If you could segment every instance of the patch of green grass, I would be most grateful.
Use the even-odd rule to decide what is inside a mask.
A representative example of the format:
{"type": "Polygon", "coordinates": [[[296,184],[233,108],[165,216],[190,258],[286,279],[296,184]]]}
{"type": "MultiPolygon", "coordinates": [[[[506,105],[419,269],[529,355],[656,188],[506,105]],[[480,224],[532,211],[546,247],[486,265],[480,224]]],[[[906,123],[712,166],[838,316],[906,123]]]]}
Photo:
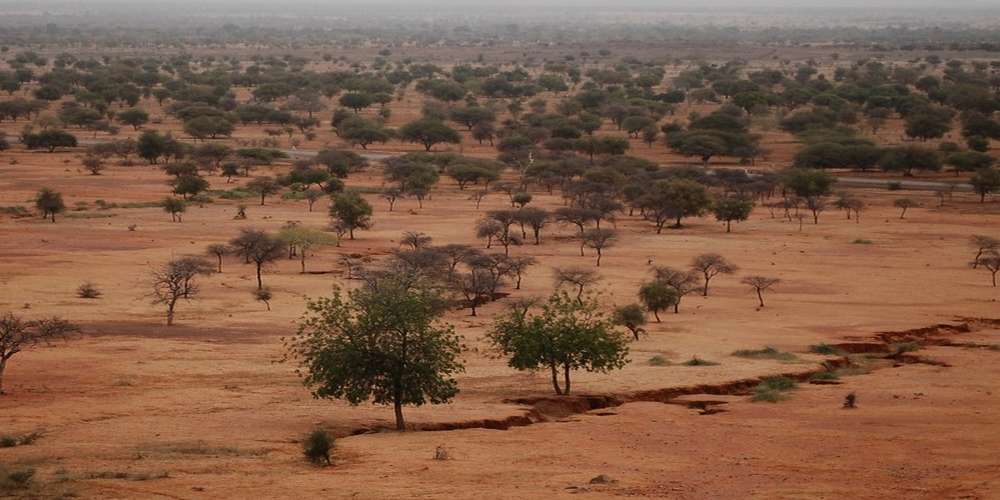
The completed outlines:
{"type": "Polygon", "coordinates": [[[702,359],[695,356],[690,360],[680,363],[685,366],[715,366],[719,365],[719,363],[702,359]]]}
{"type": "Polygon", "coordinates": [[[856,239],[851,242],[852,244],[869,245],[873,244],[872,240],[865,239],[861,238],[857,238],[859,239],[856,239]]]}
{"type": "Polygon", "coordinates": [[[781,376],[764,377],[759,385],[755,387],[751,400],[755,402],[768,402],[775,403],[787,398],[783,393],[796,387],[795,381],[789,378],[781,376]]]}
{"type": "Polygon", "coordinates": [[[671,364],[664,356],[660,355],[654,355],[648,361],[649,366],[667,366],[671,364]]]}
{"type": "Polygon", "coordinates": [[[785,362],[794,361],[798,358],[794,354],[780,351],[772,347],[766,347],[761,349],[751,350],[746,349],[734,351],[732,354],[733,356],[751,359],[771,359],[785,362]]]}
{"type": "Polygon", "coordinates": [[[821,372],[817,372],[810,376],[810,380],[836,380],[840,378],[837,372],[831,371],[825,371],[821,372]]]}
{"type": "Polygon", "coordinates": [[[920,350],[921,348],[920,344],[913,342],[902,342],[898,343],[894,343],[890,345],[890,355],[897,355],[910,352],[914,352],[920,350]]]}
{"type": "Polygon", "coordinates": [[[844,355],[844,351],[834,346],[824,343],[812,345],[809,348],[809,352],[816,354],[829,355],[844,355]]]}

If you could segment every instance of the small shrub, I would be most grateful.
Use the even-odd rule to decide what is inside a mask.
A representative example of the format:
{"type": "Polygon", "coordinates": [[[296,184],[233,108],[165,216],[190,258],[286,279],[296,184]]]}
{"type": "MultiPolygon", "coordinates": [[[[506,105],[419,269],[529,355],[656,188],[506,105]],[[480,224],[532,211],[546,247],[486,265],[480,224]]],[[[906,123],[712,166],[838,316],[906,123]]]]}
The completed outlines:
{"type": "Polygon", "coordinates": [[[714,366],[719,365],[719,363],[701,359],[696,356],[691,359],[682,363],[682,365],[687,366],[714,366]]]}
{"type": "Polygon", "coordinates": [[[815,380],[819,381],[828,380],[835,380],[839,379],[839,375],[835,372],[831,371],[825,371],[819,372],[814,374],[810,376],[810,380],[815,380]]]}
{"type": "Polygon", "coordinates": [[[11,435],[4,435],[0,437],[0,448],[5,448],[14,447],[18,445],[18,437],[11,435]]]}
{"type": "Polygon", "coordinates": [[[77,297],[85,299],[96,299],[100,297],[102,293],[94,284],[89,282],[85,282],[78,287],[77,292],[77,297]]]}
{"type": "Polygon", "coordinates": [[[783,392],[793,389],[796,385],[794,381],[786,377],[778,376],[773,377],[765,377],[755,388],[751,399],[755,402],[767,402],[776,403],[786,398],[783,392]]]}
{"type": "Polygon", "coordinates": [[[796,382],[788,377],[780,376],[773,376],[769,377],[764,377],[762,380],[761,385],[765,386],[768,388],[780,391],[786,391],[795,388],[796,382]]]}
{"type": "Polygon", "coordinates": [[[854,244],[865,245],[870,245],[874,243],[870,240],[861,238],[859,238],[854,240],[850,243],[854,244]]]}
{"type": "Polygon", "coordinates": [[[737,350],[732,353],[733,356],[751,359],[771,359],[781,361],[793,361],[797,359],[795,355],[791,353],[778,351],[778,350],[772,347],[766,347],[762,349],[750,350],[737,350]]]}
{"type": "Polygon", "coordinates": [[[890,345],[890,351],[892,356],[899,355],[905,353],[918,351],[921,347],[918,343],[914,342],[901,342],[899,343],[894,343],[890,345]]]}
{"type": "Polygon", "coordinates": [[[837,347],[824,343],[809,346],[809,352],[816,354],[829,355],[842,355],[845,353],[837,347]]]}
{"type": "Polygon", "coordinates": [[[324,430],[317,429],[311,432],[306,438],[303,443],[303,452],[305,457],[312,463],[318,465],[331,465],[330,452],[334,444],[333,438],[324,430]]]}
{"type": "Polygon", "coordinates": [[[898,191],[902,189],[902,183],[897,181],[891,181],[887,183],[887,189],[890,191],[898,191]]]}
{"type": "Polygon", "coordinates": [[[663,356],[659,355],[655,355],[648,360],[648,364],[651,366],[667,366],[671,363],[663,356]]]}
{"type": "Polygon", "coordinates": [[[439,446],[435,449],[434,460],[449,460],[450,456],[447,450],[443,446],[439,446]]]}
{"type": "Polygon", "coordinates": [[[23,469],[6,472],[4,482],[8,483],[13,488],[26,488],[30,483],[35,474],[35,470],[31,468],[25,468],[23,469]]]}

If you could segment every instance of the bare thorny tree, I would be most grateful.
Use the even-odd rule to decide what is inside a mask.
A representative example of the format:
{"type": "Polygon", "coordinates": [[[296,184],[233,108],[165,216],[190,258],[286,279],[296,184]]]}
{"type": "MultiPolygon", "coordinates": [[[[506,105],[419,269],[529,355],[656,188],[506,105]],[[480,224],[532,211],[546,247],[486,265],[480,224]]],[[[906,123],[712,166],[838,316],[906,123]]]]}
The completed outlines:
{"type": "Polygon", "coordinates": [[[173,325],[176,305],[181,299],[190,300],[198,294],[199,289],[193,278],[199,275],[207,275],[213,272],[214,266],[204,259],[197,257],[182,257],[170,261],[161,268],[155,269],[150,273],[152,290],[150,296],[153,304],[164,305],[166,309],[166,324],[169,326],[173,325]]]}
{"type": "Polygon", "coordinates": [[[3,376],[7,363],[14,355],[27,349],[59,339],[66,338],[69,334],[80,331],[77,326],[67,321],[56,317],[34,320],[25,320],[11,313],[0,314],[0,395],[4,395],[3,384],[3,376]]]}

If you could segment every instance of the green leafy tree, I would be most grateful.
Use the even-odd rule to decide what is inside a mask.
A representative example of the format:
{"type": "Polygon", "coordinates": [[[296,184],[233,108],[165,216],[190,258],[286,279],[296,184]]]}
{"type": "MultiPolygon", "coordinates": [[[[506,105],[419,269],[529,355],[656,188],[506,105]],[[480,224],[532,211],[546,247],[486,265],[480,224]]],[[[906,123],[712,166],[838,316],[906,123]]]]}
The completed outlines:
{"type": "Polygon", "coordinates": [[[371,206],[359,193],[352,191],[347,191],[334,196],[330,208],[330,216],[336,220],[340,225],[346,229],[351,240],[355,239],[354,233],[356,229],[369,229],[373,224],[372,218],[373,210],[371,206]]]}
{"type": "Polygon", "coordinates": [[[422,144],[429,153],[435,145],[443,143],[456,144],[461,143],[461,137],[459,133],[441,121],[427,118],[423,118],[403,125],[399,130],[400,137],[407,141],[422,144]]]}
{"type": "Polygon", "coordinates": [[[970,181],[976,193],[980,195],[981,202],[984,203],[987,195],[1000,191],[1000,170],[991,167],[978,170],[970,179],[970,181]]]}
{"type": "Polygon", "coordinates": [[[712,201],[705,186],[695,181],[687,179],[667,179],[657,181],[650,187],[649,191],[638,200],[640,206],[644,211],[644,216],[656,224],[658,235],[668,220],[675,220],[674,228],[682,228],[682,219],[686,217],[699,216],[705,213],[711,205],[712,201]]]}
{"type": "Polygon", "coordinates": [[[641,301],[648,311],[652,312],[657,322],[661,322],[659,312],[675,306],[680,302],[680,296],[676,290],[662,282],[655,280],[641,285],[638,294],[641,301]]]}
{"type": "Polygon", "coordinates": [[[748,219],[753,209],[754,204],[751,198],[735,197],[730,196],[717,199],[714,204],[713,209],[716,219],[726,223],[726,233],[731,232],[731,223],[734,221],[740,222],[748,219]]]}
{"type": "Polygon", "coordinates": [[[464,369],[459,357],[461,342],[451,326],[439,323],[444,303],[437,294],[429,289],[409,286],[401,280],[385,279],[376,286],[367,286],[351,291],[345,297],[338,289],[331,297],[312,300],[307,303],[307,312],[300,321],[297,335],[287,342],[289,356],[300,363],[304,381],[316,398],[341,399],[355,405],[370,401],[376,404],[393,405],[397,430],[404,431],[406,427],[402,409],[404,405],[442,404],[450,401],[459,391],[454,375],[464,369]]]}
{"type": "Polygon", "coordinates": [[[552,384],[556,394],[569,395],[571,390],[571,372],[578,369],[602,373],[621,368],[627,363],[628,346],[626,336],[615,329],[614,323],[601,312],[598,300],[593,297],[585,297],[580,301],[564,292],[555,292],[542,307],[538,315],[522,310],[514,310],[498,318],[488,336],[497,349],[508,357],[508,365],[519,370],[537,370],[546,368],[550,371],[552,384]],[[563,374],[563,386],[559,382],[559,370],[563,374]]]}

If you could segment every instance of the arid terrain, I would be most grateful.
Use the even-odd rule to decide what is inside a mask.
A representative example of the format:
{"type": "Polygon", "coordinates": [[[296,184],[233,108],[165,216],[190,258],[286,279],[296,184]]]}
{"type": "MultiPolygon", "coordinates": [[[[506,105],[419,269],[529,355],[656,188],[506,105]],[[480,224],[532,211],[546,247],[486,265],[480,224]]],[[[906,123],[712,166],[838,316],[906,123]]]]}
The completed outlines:
{"type": "MultiPolygon", "coordinates": [[[[825,31],[707,43],[703,31],[652,41],[615,35],[601,45],[579,33],[523,41],[505,34],[471,42],[464,23],[449,42],[422,36],[351,38],[327,49],[313,38],[299,45],[226,26],[231,40],[196,42],[182,31],[176,44],[130,42],[133,31],[95,32],[122,41],[105,48],[73,41],[90,34],[49,28],[42,43],[25,26],[1,26],[0,83],[34,53],[33,74],[0,101],[30,100],[62,73],[55,60],[75,61],[81,72],[149,66],[164,76],[131,106],[112,98],[109,116],[140,108],[149,120],[134,126],[69,125],[65,111],[91,99],[84,76],[33,114],[0,116],[0,269],[0,313],[30,319],[57,316],[79,325],[79,331],[16,353],[0,371],[0,498],[509,498],[1000,499],[1000,293],[985,262],[969,242],[975,234],[1000,238],[1000,189],[979,191],[977,178],[993,172],[1000,121],[955,97],[975,86],[1000,110],[1000,57],[990,45],[892,49],[880,37],[815,42],[825,31]],[[405,232],[423,232],[435,246],[462,245],[488,250],[476,227],[488,214],[514,208],[513,195],[474,182],[460,187],[452,168],[465,162],[497,169],[495,185],[519,186],[531,195],[525,206],[550,212],[583,203],[568,193],[575,183],[613,181],[615,208],[597,226],[614,229],[615,245],[582,255],[577,226],[549,220],[537,245],[529,228],[508,254],[536,259],[516,288],[511,277],[473,313],[457,298],[442,318],[461,340],[459,392],[449,403],[405,407],[407,432],[395,431],[392,406],[314,398],[288,348],[311,299],[366,286],[344,257],[372,269],[399,257],[405,232]],[[636,292],[664,266],[687,270],[697,255],[722,255],[737,268],[712,278],[710,292],[687,290],[677,308],[650,309],[621,369],[574,372],[571,394],[556,395],[547,369],[516,371],[490,339],[496,323],[518,300],[552,295],[558,269],[596,270],[595,303],[607,313],[640,300],[636,292]],[[382,84],[389,69],[436,63],[441,76],[488,64],[514,82],[550,75],[553,61],[581,66],[585,83],[515,98],[481,95],[484,77],[461,83],[462,95],[443,104],[430,98],[417,77],[392,85],[387,102],[356,109],[354,119],[393,136],[361,147],[330,119],[347,110],[338,98],[314,93],[317,123],[292,128],[305,114],[296,108],[283,125],[245,120],[220,137],[193,137],[186,113],[237,114],[240,106],[289,107],[294,89],[260,105],[260,83],[236,80],[268,71],[294,82],[298,75],[360,75],[382,84]],[[255,267],[230,247],[217,272],[197,274],[198,292],[178,302],[173,326],[151,296],[152,273],[176,258],[206,255],[208,245],[228,243],[246,228],[277,234],[291,226],[335,234],[330,208],[344,191],[358,193],[373,207],[372,226],[265,264],[261,279],[273,296],[260,301],[255,267]],[[479,141],[453,118],[457,140],[436,142],[424,158],[422,145],[397,133],[441,106],[489,107],[496,141],[479,141]],[[640,190],[690,177],[707,196],[697,213],[659,231],[649,217],[655,208],[625,199],[626,179],[640,190]],[[827,80],[840,86],[913,91],[928,115],[947,116],[947,129],[921,137],[902,103],[882,118],[869,116],[871,102],[830,98],[827,80]],[[368,164],[314,184],[324,189],[312,207],[302,196],[312,183],[287,182],[258,198],[252,183],[308,170],[320,150],[362,154],[368,164]],[[624,139],[625,149],[587,158],[583,146],[553,146],[561,124],[573,129],[588,112],[562,106],[587,90],[612,103],[592,109],[599,126],[574,140],[624,139]],[[734,107],[735,95],[693,99],[701,80],[668,106],[663,96],[700,70],[708,87],[771,72],[784,80],[755,88],[757,104],[734,107]],[[86,167],[104,145],[139,140],[151,130],[169,134],[193,161],[144,159],[142,151],[101,156],[98,173],[86,167]],[[393,162],[401,158],[440,170],[426,193],[403,192],[390,211],[393,162]],[[865,165],[801,155],[816,144],[875,149],[879,158],[865,165]],[[626,136],[609,111],[619,99],[651,122],[652,142],[626,136]],[[748,144],[703,156],[674,141],[682,135],[747,138],[748,144]],[[328,467],[303,459],[303,440],[316,429],[336,438],[328,467]],[[798,169],[837,182],[832,189],[799,197],[788,178],[798,169]],[[196,154],[204,145],[223,145],[245,173],[227,173],[196,154]],[[798,111],[848,109],[817,128],[796,129],[786,121],[798,111]],[[638,80],[650,66],[664,71],[645,89],[599,81],[611,67],[638,80]],[[529,169],[561,162],[581,167],[553,190],[529,169]],[[28,135],[53,128],[72,133],[77,146],[29,147],[28,135]],[[731,198],[753,205],[748,217],[732,219],[732,230],[708,208],[731,198]],[[891,165],[885,158],[905,149],[932,155],[935,166],[891,165]],[[65,207],[47,220],[37,202],[43,187],[61,195],[65,207]],[[743,280],[753,275],[780,280],[760,296],[743,280]],[[282,158],[254,163],[238,152],[264,148],[282,158]],[[208,183],[196,194],[173,188],[186,175],[208,183]],[[623,157],[641,166],[622,180],[610,175],[623,157]],[[820,89],[802,104],[775,101],[811,86],[820,89]],[[946,97],[916,83],[921,75],[939,80],[946,97]],[[761,388],[779,378],[789,385],[761,397],[761,388]],[[981,162],[967,169],[951,156],[962,153],[981,162]],[[992,138],[969,133],[969,123],[998,133],[992,138]],[[309,60],[290,72],[274,60],[309,60]],[[705,118],[721,121],[720,130],[692,125],[705,118]],[[151,95],[187,78],[169,97],[151,95]],[[80,297],[83,283],[99,291],[97,298],[80,297]],[[197,101],[221,88],[215,105],[197,101]],[[164,211],[171,200],[181,203],[183,212],[164,211]]],[[[488,252],[504,253],[492,234],[488,252]]]]}
{"type": "MultiPolygon", "coordinates": [[[[18,356],[7,371],[8,394],[2,400],[6,433],[44,432],[35,445],[2,450],[6,462],[34,465],[52,489],[110,498],[284,496],[288,491],[361,497],[474,497],[483,486],[500,496],[639,495],[695,498],[748,495],[763,498],[881,497],[871,484],[916,498],[989,498],[997,485],[996,380],[997,324],[963,318],[996,318],[998,296],[984,273],[968,269],[967,234],[995,224],[996,214],[968,213],[976,201],[963,194],[939,208],[914,209],[903,221],[877,192],[866,193],[874,206],[858,224],[832,212],[818,225],[797,226],[759,209],[729,235],[707,218],[661,235],[650,234],[645,222],[622,216],[617,225],[632,243],[608,250],[601,268],[606,301],[627,302],[648,271],[647,262],[682,265],[703,248],[716,249],[750,272],[769,272],[784,280],[759,311],[751,291],[731,278],[721,276],[710,298],[691,296],[631,348],[631,365],[611,375],[579,374],[576,384],[580,396],[552,399],[544,375],[517,374],[491,355],[482,337],[497,303],[473,319],[463,310],[448,315],[466,342],[467,371],[459,378],[462,392],[453,404],[410,410],[410,422],[418,428],[464,428],[437,432],[351,434],[390,425],[388,409],[313,400],[282,357],[282,337],[292,333],[305,296],[326,295],[333,285],[349,286],[334,259],[341,252],[377,255],[391,251],[403,230],[420,229],[441,243],[475,241],[472,227],[478,211],[455,186],[443,186],[421,210],[407,199],[391,214],[378,199],[375,230],[308,258],[309,274],[299,275],[297,260],[281,262],[264,275],[276,292],[270,313],[251,298],[252,268],[230,258],[221,273],[204,280],[204,299],[180,306],[179,325],[168,328],[145,297],[149,267],[174,255],[197,252],[249,225],[275,229],[289,219],[323,225],[326,210],[307,212],[304,203],[274,200],[248,209],[248,221],[233,221],[234,203],[222,201],[190,210],[183,223],[172,223],[159,207],[74,211],[54,224],[36,219],[3,220],[3,309],[57,313],[83,323],[82,336],[18,356]],[[906,363],[844,378],[842,385],[806,385],[778,404],[748,403],[744,387],[727,388],[731,383],[771,374],[815,372],[825,357],[807,353],[809,345],[841,343],[938,323],[969,324],[973,331],[928,337],[932,346],[917,354],[951,366],[906,363]],[[333,469],[317,470],[300,462],[297,439],[314,425],[328,428],[340,438],[333,469]],[[724,401],[723,412],[706,416],[655,393],[693,387],[691,400],[724,401]],[[747,360],[729,354],[763,345],[797,354],[793,361],[747,360]],[[85,281],[97,283],[105,294],[98,300],[76,299],[75,286],[85,281]],[[530,425],[502,430],[534,407],[510,401],[541,398],[530,425]],[[615,406],[587,411],[590,396],[615,400],[615,406]],[[995,347],[991,349],[937,346],[938,340],[995,347]],[[839,408],[849,392],[858,393],[858,409],[839,408]],[[717,362],[717,366],[681,366],[693,356],[717,362]],[[602,473],[617,481],[606,486],[587,483],[602,473]],[[448,449],[449,461],[432,460],[437,446],[448,449]],[[671,360],[670,366],[648,366],[655,354],[671,360]]],[[[24,153],[4,169],[3,203],[23,202],[41,177],[66,194],[68,201],[135,202],[157,198],[164,191],[159,171],[117,166],[98,176],[85,175],[61,165],[60,155],[24,153]]],[[[542,260],[515,295],[544,294],[551,286],[551,266],[586,263],[562,230],[544,239],[541,247],[519,246],[542,260]]],[[[506,204],[499,194],[484,201],[482,211],[506,204]]]]}

